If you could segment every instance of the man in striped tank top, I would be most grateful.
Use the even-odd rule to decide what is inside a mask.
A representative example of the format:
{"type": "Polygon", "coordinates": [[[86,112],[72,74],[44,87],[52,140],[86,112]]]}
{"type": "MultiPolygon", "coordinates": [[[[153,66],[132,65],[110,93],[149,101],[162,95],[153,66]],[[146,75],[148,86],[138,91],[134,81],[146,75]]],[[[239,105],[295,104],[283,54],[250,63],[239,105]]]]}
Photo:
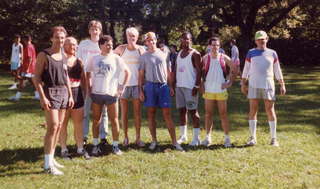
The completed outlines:
{"type": "Polygon", "coordinates": [[[182,143],[187,141],[187,112],[189,112],[193,123],[193,141],[188,145],[192,146],[196,146],[200,145],[199,132],[200,134],[200,118],[197,110],[198,106],[198,91],[200,86],[201,78],[201,56],[199,52],[191,47],[192,43],[192,35],[188,32],[184,32],[181,37],[181,47],[182,49],[179,53],[176,60],[175,78],[175,82],[176,88],[175,87],[176,95],[176,106],[179,111],[180,117],[180,128],[181,136],[177,142],[181,144],[182,143]]]}
{"type": "Polygon", "coordinates": [[[143,47],[137,44],[138,36],[139,38],[139,33],[137,29],[132,27],[126,29],[127,44],[121,45],[116,48],[114,52],[119,55],[120,55],[131,72],[131,76],[125,89],[123,93],[120,98],[121,112],[121,116],[122,126],[124,130],[124,137],[123,146],[129,146],[128,127],[128,103],[131,98],[134,110],[134,120],[136,132],[136,137],[135,144],[139,147],[143,147],[145,146],[141,139],[140,135],[141,121],[141,105],[139,97],[138,79],[139,73],[138,68],[139,70],[139,57],[146,51],[143,47]]]}

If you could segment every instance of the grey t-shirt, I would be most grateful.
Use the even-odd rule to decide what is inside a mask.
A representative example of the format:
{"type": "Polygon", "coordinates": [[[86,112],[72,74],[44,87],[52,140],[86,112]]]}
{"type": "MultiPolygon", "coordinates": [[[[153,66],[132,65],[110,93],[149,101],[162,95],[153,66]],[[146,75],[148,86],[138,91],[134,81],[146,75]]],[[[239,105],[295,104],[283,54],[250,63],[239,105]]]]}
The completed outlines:
{"type": "Polygon", "coordinates": [[[141,55],[139,59],[140,63],[139,70],[144,70],[145,72],[145,80],[150,82],[159,83],[167,83],[168,70],[171,71],[171,65],[169,57],[159,49],[156,50],[156,51],[152,53],[147,51],[142,55],[141,55]]]}

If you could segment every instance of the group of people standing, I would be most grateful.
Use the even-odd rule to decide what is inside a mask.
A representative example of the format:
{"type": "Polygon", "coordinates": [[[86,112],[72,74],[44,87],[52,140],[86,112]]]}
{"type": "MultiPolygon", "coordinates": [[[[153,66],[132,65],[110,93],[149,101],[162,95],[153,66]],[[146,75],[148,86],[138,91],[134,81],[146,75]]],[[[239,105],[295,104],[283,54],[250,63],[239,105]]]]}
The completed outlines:
{"type": "MultiPolygon", "coordinates": [[[[38,54],[35,72],[33,79],[40,98],[40,102],[45,114],[47,129],[44,142],[45,159],[44,168],[47,173],[55,175],[62,175],[62,165],[55,161],[54,156],[56,145],[60,143],[62,156],[66,158],[69,154],[66,143],[67,135],[67,126],[69,118],[73,120],[78,154],[88,159],[92,156],[99,156],[101,152],[101,145],[106,144],[106,138],[108,134],[108,120],[111,124],[112,142],[112,152],[117,155],[122,155],[119,145],[118,101],[120,101],[121,115],[121,122],[124,133],[123,146],[128,146],[130,142],[128,131],[128,105],[132,101],[136,136],[134,143],[139,147],[144,147],[145,143],[141,139],[140,131],[141,127],[141,101],[147,109],[148,126],[151,136],[150,150],[155,150],[158,145],[156,129],[156,111],[160,108],[171,139],[174,150],[185,151],[180,144],[188,142],[187,127],[188,113],[191,117],[193,128],[193,137],[189,145],[194,147],[201,145],[209,146],[212,142],[211,138],[214,110],[217,106],[225,136],[224,147],[232,147],[229,135],[229,122],[227,114],[227,102],[228,96],[227,89],[231,87],[239,73],[239,56],[231,58],[225,54],[220,52],[220,38],[214,37],[209,40],[211,50],[203,57],[196,49],[192,48],[192,36],[188,31],[182,34],[180,40],[181,48],[173,63],[171,58],[157,47],[157,35],[153,32],[148,32],[143,36],[144,46],[137,45],[139,34],[137,28],[131,27],[126,29],[127,44],[120,45],[113,50],[113,38],[108,35],[102,35],[102,25],[99,21],[93,20],[88,24],[90,39],[81,41],[79,45],[74,37],[67,37],[67,33],[63,26],[52,27],[51,36],[51,47],[42,51],[38,54]],[[205,120],[206,136],[204,140],[200,141],[200,117],[198,111],[199,95],[202,95],[205,101],[205,120]],[[175,127],[171,116],[172,98],[175,94],[179,118],[180,138],[176,136],[175,127]],[[88,143],[90,112],[92,112],[92,124],[93,146],[90,156],[83,145],[88,143]]],[[[258,31],[255,36],[256,48],[250,50],[247,55],[241,83],[241,91],[248,97],[250,104],[249,122],[250,134],[248,145],[253,145],[257,144],[256,131],[258,103],[259,99],[263,99],[268,117],[271,133],[271,144],[277,147],[276,130],[276,117],[274,109],[275,95],[274,75],[280,84],[281,94],[285,94],[285,86],[276,51],[267,48],[268,35],[263,31],[258,31]]],[[[233,53],[237,54],[237,49],[233,49],[233,53]]]]}

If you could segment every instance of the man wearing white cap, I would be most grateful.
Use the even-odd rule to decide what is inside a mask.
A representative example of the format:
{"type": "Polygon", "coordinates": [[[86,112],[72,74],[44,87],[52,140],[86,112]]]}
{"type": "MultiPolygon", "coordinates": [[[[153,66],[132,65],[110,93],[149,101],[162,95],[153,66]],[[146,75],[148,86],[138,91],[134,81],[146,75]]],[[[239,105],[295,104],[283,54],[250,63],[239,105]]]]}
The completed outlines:
{"type": "Polygon", "coordinates": [[[245,65],[242,76],[242,82],[241,91],[248,97],[250,106],[249,119],[249,125],[250,135],[251,135],[247,144],[250,145],[255,145],[257,142],[256,134],[257,118],[259,99],[264,99],[265,109],[267,115],[270,128],[271,138],[271,146],[279,146],[276,135],[276,130],[277,120],[275,111],[274,107],[275,99],[275,90],[274,75],[278,81],[280,85],[280,94],[283,95],[287,92],[286,91],[282,73],[279,62],[278,56],[275,50],[267,48],[268,37],[266,32],[262,31],[257,31],[255,35],[255,42],[257,47],[248,51],[246,58],[245,65]]]}

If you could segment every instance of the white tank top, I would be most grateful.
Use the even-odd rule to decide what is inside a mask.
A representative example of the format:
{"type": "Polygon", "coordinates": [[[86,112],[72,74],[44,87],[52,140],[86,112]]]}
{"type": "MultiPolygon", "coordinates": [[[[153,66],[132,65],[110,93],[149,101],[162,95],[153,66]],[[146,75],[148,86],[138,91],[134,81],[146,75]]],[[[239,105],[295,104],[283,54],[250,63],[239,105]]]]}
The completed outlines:
{"type": "MultiPolygon", "coordinates": [[[[140,54],[138,49],[134,50],[128,50],[127,47],[126,47],[121,57],[122,58],[129,69],[131,73],[131,76],[128,82],[127,81],[127,86],[137,86],[138,84],[139,66],[139,60],[140,54]]],[[[121,78],[125,76],[120,77],[121,78]]]]}
{"type": "Polygon", "coordinates": [[[181,50],[178,54],[176,62],[176,81],[177,79],[176,86],[179,87],[183,87],[187,88],[192,89],[194,88],[196,81],[196,70],[193,65],[192,62],[192,57],[194,50],[192,50],[186,57],[182,58],[181,57],[181,50]]]}
{"type": "Polygon", "coordinates": [[[211,61],[208,73],[207,74],[205,84],[205,92],[214,93],[221,93],[227,90],[225,89],[221,89],[222,84],[225,83],[225,79],[223,73],[219,60],[220,60],[221,53],[220,52],[217,58],[212,58],[210,55],[211,59],[210,61],[211,61]]]}
{"type": "Polygon", "coordinates": [[[20,55],[21,57],[20,51],[20,47],[22,51],[22,45],[20,44],[15,45],[15,43],[13,43],[12,48],[11,58],[11,62],[20,63],[20,55]]]}

